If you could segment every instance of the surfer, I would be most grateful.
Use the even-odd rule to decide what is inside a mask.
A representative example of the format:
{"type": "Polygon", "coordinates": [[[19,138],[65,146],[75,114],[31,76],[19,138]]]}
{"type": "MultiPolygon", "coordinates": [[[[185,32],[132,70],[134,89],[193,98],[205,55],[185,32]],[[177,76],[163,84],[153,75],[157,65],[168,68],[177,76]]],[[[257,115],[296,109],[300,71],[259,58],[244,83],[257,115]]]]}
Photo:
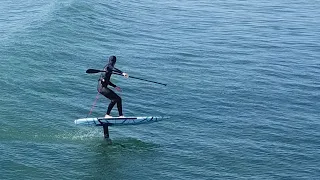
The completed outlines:
{"type": "Polygon", "coordinates": [[[115,67],[116,60],[116,56],[111,56],[110,55],[108,64],[104,67],[105,72],[101,74],[98,85],[98,92],[103,95],[107,98],[111,100],[110,104],[109,105],[105,116],[106,118],[111,117],[110,114],[111,111],[115,104],[117,104],[118,114],[119,112],[119,117],[125,117],[123,116],[122,107],[122,100],[120,96],[119,96],[113,91],[108,87],[108,85],[112,86],[114,89],[120,92],[122,91],[121,88],[112,83],[110,80],[112,74],[122,75],[127,78],[129,77],[128,74],[123,72],[115,67]]]}

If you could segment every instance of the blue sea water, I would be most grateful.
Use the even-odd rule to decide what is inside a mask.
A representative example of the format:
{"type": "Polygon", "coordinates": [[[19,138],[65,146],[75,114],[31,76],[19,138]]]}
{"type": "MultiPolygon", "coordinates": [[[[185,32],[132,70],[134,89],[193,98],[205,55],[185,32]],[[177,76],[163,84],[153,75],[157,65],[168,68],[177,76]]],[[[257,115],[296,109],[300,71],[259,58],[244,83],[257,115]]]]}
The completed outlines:
{"type": "MultiPolygon", "coordinates": [[[[320,0],[251,1],[229,0],[221,1],[195,0],[151,1],[147,0],[111,1],[91,0],[13,1],[3,0],[0,6],[0,95],[0,167],[0,179],[234,179],[318,179],[320,175],[320,30],[320,0]],[[136,126],[110,127],[111,145],[103,139],[102,128],[75,126],[73,120],[87,116],[95,99],[98,75],[84,73],[89,68],[102,69],[110,55],[117,55],[117,67],[130,75],[169,84],[164,86],[142,81],[113,76],[112,81],[122,88],[123,109],[126,116],[166,115],[172,118],[157,123],[136,126]]],[[[110,101],[100,96],[90,117],[103,116],[110,101]]],[[[116,107],[111,114],[117,115],[116,107]]]]}

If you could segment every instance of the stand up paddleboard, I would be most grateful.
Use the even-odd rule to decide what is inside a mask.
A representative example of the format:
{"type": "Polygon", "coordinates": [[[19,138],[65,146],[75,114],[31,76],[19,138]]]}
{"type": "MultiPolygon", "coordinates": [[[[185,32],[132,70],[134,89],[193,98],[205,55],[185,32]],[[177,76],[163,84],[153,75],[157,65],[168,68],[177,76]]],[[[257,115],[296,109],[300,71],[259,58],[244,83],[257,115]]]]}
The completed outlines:
{"type": "Polygon", "coordinates": [[[96,118],[86,118],[78,119],[74,121],[76,125],[87,125],[102,126],[104,130],[104,136],[105,138],[109,138],[109,132],[108,127],[111,126],[115,126],[134,125],[143,124],[155,122],[165,119],[168,119],[169,117],[154,116],[151,116],[147,117],[116,117],[106,118],[102,117],[96,118]]]}

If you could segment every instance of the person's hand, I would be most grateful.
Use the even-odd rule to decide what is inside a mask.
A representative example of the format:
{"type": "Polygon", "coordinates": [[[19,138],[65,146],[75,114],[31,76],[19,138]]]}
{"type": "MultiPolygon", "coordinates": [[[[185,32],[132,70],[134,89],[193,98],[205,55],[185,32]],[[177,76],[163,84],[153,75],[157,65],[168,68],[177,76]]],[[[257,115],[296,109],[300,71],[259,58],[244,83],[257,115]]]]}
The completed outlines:
{"type": "Polygon", "coordinates": [[[123,90],[121,88],[117,86],[116,88],[115,86],[115,90],[119,91],[120,92],[123,90]]]}
{"type": "Polygon", "coordinates": [[[122,75],[126,78],[128,78],[130,76],[126,73],[122,73],[122,75]]]}

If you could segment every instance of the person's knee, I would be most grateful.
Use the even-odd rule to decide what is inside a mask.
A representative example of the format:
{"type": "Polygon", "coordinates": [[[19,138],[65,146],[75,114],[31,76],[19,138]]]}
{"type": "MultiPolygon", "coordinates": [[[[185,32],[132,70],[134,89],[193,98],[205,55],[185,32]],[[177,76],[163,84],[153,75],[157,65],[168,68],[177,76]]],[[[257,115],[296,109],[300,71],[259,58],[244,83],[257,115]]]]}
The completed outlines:
{"type": "Polygon", "coordinates": [[[117,103],[122,101],[121,97],[118,97],[116,100],[117,103]]]}
{"type": "Polygon", "coordinates": [[[116,103],[118,103],[122,101],[121,97],[117,97],[117,98],[111,100],[111,102],[116,103]]]}

